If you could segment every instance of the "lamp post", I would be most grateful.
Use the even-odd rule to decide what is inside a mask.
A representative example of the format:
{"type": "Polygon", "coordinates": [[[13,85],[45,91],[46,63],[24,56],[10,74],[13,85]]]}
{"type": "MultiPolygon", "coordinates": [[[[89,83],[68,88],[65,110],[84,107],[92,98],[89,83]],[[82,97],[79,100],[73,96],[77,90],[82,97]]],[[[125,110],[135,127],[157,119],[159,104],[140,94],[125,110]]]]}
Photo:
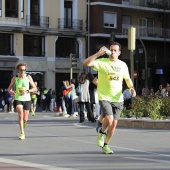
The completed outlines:
{"type": "Polygon", "coordinates": [[[133,51],[135,50],[136,46],[136,28],[132,27],[131,27],[129,28],[128,29],[128,50],[130,50],[130,60],[131,74],[131,79],[134,85],[134,58],[133,51]]]}

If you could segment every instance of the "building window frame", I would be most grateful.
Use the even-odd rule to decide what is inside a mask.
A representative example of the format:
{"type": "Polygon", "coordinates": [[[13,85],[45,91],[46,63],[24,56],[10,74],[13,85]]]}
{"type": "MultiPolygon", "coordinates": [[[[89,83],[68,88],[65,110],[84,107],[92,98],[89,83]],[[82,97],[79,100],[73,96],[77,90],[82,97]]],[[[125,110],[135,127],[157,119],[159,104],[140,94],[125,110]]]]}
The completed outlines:
{"type": "Polygon", "coordinates": [[[73,9],[72,4],[73,6],[72,1],[65,0],[64,3],[64,19],[65,17],[64,22],[64,27],[67,28],[72,28],[72,24],[73,16],[72,18],[73,12],[73,11],[72,7],[73,9]]]}
{"type": "Polygon", "coordinates": [[[24,0],[21,0],[21,5],[20,3],[21,7],[21,19],[24,19],[24,0]]]}
{"type": "Polygon", "coordinates": [[[18,3],[19,5],[18,0],[5,0],[5,17],[19,18],[18,17],[18,3]]]}
{"type": "Polygon", "coordinates": [[[14,42],[14,38],[13,34],[9,34],[5,33],[4,35],[4,33],[0,33],[0,55],[14,55],[14,48],[13,50],[14,42]]]}
{"type": "Polygon", "coordinates": [[[104,23],[104,28],[117,28],[117,13],[114,12],[104,11],[103,18],[104,20],[103,25],[104,23]]]}
{"type": "Polygon", "coordinates": [[[75,58],[79,58],[79,44],[76,38],[66,37],[59,37],[56,42],[55,46],[56,50],[55,57],[58,58],[69,58],[69,57],[71,53],[74,54],[75,54],[75,58]]]}
{"type": "Polygon", "coordinates": [[[45,57],[45,38],[44,36],[34,35],[29,35],[25,34],[24,37],[24,42],[23,46],[24,52],[24,56],[30,56],[41,57],[45,57]]]}

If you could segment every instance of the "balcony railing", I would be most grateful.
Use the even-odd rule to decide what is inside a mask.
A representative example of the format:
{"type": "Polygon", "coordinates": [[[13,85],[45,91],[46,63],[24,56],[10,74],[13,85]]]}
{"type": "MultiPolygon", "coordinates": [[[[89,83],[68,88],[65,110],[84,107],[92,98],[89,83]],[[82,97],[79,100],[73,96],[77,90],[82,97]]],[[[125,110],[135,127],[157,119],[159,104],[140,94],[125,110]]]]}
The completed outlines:
{"type": "Polygon", "coordinates": [[[26,25],[29,26],[37,26],[42,27],[49,28],[49,17],[41,16],[28,16],[27,14],[26,19],[26,25]]]}
{"type": "Polygon", "coordinates": [[[128,0],[122,0],[122,4],[130,5],[135,6],[140,6],[152,8],[165,9],[170,9],[170,4],[169,0],[132,0],[126,1],[128,0]]]}
{"type": "MultiPolygon", "coordinates": [[[[144,37],[148,37],[163,38],[170,38],[170,29],[166,28],[152,27],[147,27],[149,28],[145,27],[139,26],[133,26],[136,28],[136,32],[137,36],[144,37]]],[[[132,26],[130,25],[123,24],[122,27],[122,34],[124,35],[128,35],[128,28],[132,26]]]]}
{"type": "Polygon", "coordinates": [[[63,29],[67,28],[68,29],[81,30],[82,32],[83,28],[83,20],[73,19],[74,20],[68,19],[59,18],[58,21],[58,29],[63,29]]]}

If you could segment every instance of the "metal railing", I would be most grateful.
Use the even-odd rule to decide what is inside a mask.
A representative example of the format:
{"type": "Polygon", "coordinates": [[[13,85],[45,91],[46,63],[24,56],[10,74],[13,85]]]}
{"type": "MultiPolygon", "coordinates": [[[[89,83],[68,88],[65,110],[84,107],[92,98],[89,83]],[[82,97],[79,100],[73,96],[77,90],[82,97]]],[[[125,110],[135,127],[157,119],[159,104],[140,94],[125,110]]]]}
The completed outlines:
{"type": "MultiPolygon", "coordinates": [[[[136,35],[142,37],[146,37],[150,38],[148,37],[163,38],[170,38],[170,29],[166,28],[154,27],[146,27],[138,26],[134,26],[136,29],[136,35]]],[[[124,24],[122,26],[122,34],[124,35],[128,35],[128,28],[132,25],[128,25],[124,24]]]]}
{"type": "Polygon", "coordinates": [[[83,30],[83,20],[74,19],[70,19],[58,18],[58,29],[66,29],[64,28],[78,30],[83,30]]]}
{"type": "Polygon", "coordinates": [[[130,5],[135,6],[140,6],[152,8],[165,9],[170,9],[170,4],[169,0],[132,0],[126,1],[128,0],[122,0],[122,4],[130,5]]]}
{"type": "Polygon", "coordinates": [[[49,17],[41,16],[28,16],[27,14],[26,19],[26,26],[37,26],[42,27],[49,28],[49,17]]]}

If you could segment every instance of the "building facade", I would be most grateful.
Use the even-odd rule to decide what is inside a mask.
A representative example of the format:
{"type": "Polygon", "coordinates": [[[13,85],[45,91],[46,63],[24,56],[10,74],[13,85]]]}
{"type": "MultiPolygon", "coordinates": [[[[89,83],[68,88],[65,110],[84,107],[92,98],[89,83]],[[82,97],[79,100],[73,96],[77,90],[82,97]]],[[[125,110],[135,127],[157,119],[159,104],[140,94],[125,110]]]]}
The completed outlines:
{"type": "Polygon", "coordinates": [[[46,87],[48,89],[59,90],[63,80],[69,80],[71,76],[76,78],[79,73],[83,72],[82,60],[86,57],[86,0],[10,0],[0,0],[0,88],[7,88],[13,75],[16,75],[15,68],[16,63],[22,61],[28,63],[28,73],[32,75],[33,79],[38,82],[38,86],[42,88],[46,87]],[[73,74],[74,75],[70,76],[70,54],[73,54],[73,57],[77,59],[76,67],[72,70],[73,74]]]}
{"type": "Polygon", "coordinates": [[[138,73],[137,79],[134,79],[135,85],[138,89],[148,85],[149,90],[152,87],[157,90],[160,83],[161,84],[170,83],[170,67],[169,69],[170,61],[170,0],[104,0],[87,0],[88,9],[87,13],[88,17],[88,43],[87,47],[90,55],[94,53],[103,45],[108,47],[112,41],[118,41],[122,46],[122,53],[120,59],[126,62],[131,70],[130,52],[128,49],[128,27],[136,27],[136,48],[133,52],[134,60],[134,71],[138,73]]]}

